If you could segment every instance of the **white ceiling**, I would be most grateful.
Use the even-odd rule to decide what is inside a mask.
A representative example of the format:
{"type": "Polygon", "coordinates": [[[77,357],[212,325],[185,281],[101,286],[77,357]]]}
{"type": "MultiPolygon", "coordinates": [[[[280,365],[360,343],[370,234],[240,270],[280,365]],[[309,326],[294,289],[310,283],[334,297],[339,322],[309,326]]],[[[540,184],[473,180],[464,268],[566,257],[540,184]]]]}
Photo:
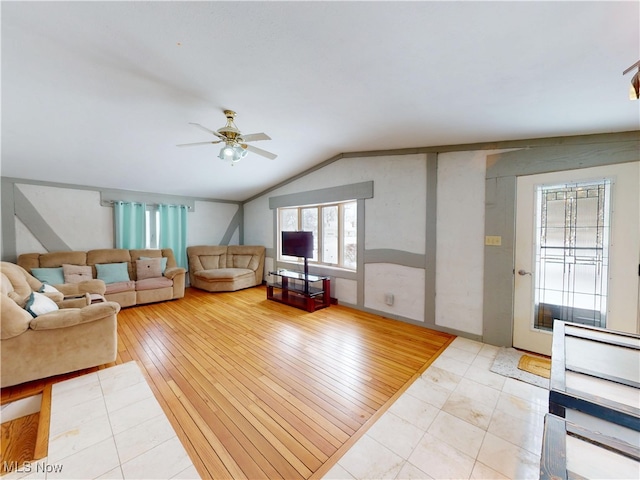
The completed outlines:
{"type": "Polygon", "coordinates": [[[631,75],[621,72],[640,59],[640,2],[51,2],[2,2],[2,175],[64,183],[242,201],[339,153],[634,130],[640,129],[640,103],[627,99],[631,75]],[[238,111],[237,125],[244,133],[265,132],[274,140],[254,144],[280,155],[274,162],[252,153],[233,168],[217,158],[217,146],[178,148],[176,144],[214,139],[187,123],[196,122],[216,130],[224,125],[224,108],[238,111]]]}

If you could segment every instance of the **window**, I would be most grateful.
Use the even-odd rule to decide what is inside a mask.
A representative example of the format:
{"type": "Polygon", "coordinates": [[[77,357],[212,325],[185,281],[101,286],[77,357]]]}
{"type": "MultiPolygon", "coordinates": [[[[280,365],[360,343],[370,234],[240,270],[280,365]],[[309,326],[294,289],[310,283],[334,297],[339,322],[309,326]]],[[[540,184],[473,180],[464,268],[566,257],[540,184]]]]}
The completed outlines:
{"type": "Polygon", "coordinates": [[[594,182],[576,184],[541,186],[537,187],[537,208],[535,294],[535,329],[551,330],[556,319],[604,328],[606,323],[608,279],[609,275],[609,239],[611,211],[610,192],[611,184],[610,179],[594,182]]]}
{"type": "MultiPolygon", "coordinates": [[[[318,205],[308,205],[296,207],[284,207],[278,209],[278,242],[281,242],[281,231],[311,231],[314,235],[314,244],[313,257],[309,259],[309,263],[314,264],[333,266],[352,270],[356,270],[357,264],[357,201],[352,201],[318,205]]],[[[294,257],[284,256],[279,252],[279,259],[283,261],[299,261],[294,257]]],[[[277,251],[281,252],[280,245],[277,251]]]]}
{"type": "Polygon", "coordinates": [[[156,205],[151,206],[147,205],[145,213],[145,248],[151,249],[155,249],[159,248],[160,226],[159,211],[156,205]]]}

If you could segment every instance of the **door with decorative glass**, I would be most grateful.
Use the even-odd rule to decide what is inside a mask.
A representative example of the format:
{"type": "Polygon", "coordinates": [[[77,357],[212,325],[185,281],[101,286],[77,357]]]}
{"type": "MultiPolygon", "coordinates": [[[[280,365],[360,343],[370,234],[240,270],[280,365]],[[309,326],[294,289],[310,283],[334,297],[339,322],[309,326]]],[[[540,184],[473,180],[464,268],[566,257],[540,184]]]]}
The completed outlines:
{"type": "Polygon", "coordinates": [[[625,164],[519,177],[517,183],[515,264],[515,281],[513,347],[550,355],[553,323],[556,319],[634,333],[639,332],[638,273],[640,257],[640,161],[625,164]]]}

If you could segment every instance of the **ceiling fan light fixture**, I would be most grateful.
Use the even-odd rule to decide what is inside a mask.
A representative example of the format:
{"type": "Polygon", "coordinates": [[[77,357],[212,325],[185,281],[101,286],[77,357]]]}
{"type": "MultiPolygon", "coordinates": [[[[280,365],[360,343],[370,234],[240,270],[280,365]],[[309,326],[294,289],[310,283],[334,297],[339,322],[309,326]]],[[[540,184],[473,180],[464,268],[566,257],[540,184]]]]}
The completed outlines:
{"type": "Polygon", "coordinates": [[[228,161],[233,163],[237,162],[243,158],[248,154],[247,150],[238,145],[233,145],[228,143],[222,147],[218,156],[221,160],[228,161]]]}
{"type": "Polygon", "coordinates": [[[632,78],[629,90],[629,96],[630,100],[638,100],[640,97],[640,60],[622,72],[624,76],[635,68],[637,68],[637,72],[635,74],[632,78]]]}

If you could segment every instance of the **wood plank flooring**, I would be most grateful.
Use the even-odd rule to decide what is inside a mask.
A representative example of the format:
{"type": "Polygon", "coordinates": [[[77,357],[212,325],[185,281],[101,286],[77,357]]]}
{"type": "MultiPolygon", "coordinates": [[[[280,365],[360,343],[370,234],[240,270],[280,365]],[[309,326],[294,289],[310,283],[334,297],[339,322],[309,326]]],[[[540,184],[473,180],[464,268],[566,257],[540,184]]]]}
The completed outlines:
{"type": "MultiPolygon", "coordinates": [[[[310,313],[267,300],[264,286],[237,292],[214,294],[188,288],[184,299],[123,309],[118,316],[118,364],[134,360],[139,363],[154,393],[192,459],[202,478],[299,479],[320,478],[455,337],[337,305],[310,313]]],[[[2,390],[2,403],[31,394],[48,384],[74,376],[66,375],[2,390]]]]}

